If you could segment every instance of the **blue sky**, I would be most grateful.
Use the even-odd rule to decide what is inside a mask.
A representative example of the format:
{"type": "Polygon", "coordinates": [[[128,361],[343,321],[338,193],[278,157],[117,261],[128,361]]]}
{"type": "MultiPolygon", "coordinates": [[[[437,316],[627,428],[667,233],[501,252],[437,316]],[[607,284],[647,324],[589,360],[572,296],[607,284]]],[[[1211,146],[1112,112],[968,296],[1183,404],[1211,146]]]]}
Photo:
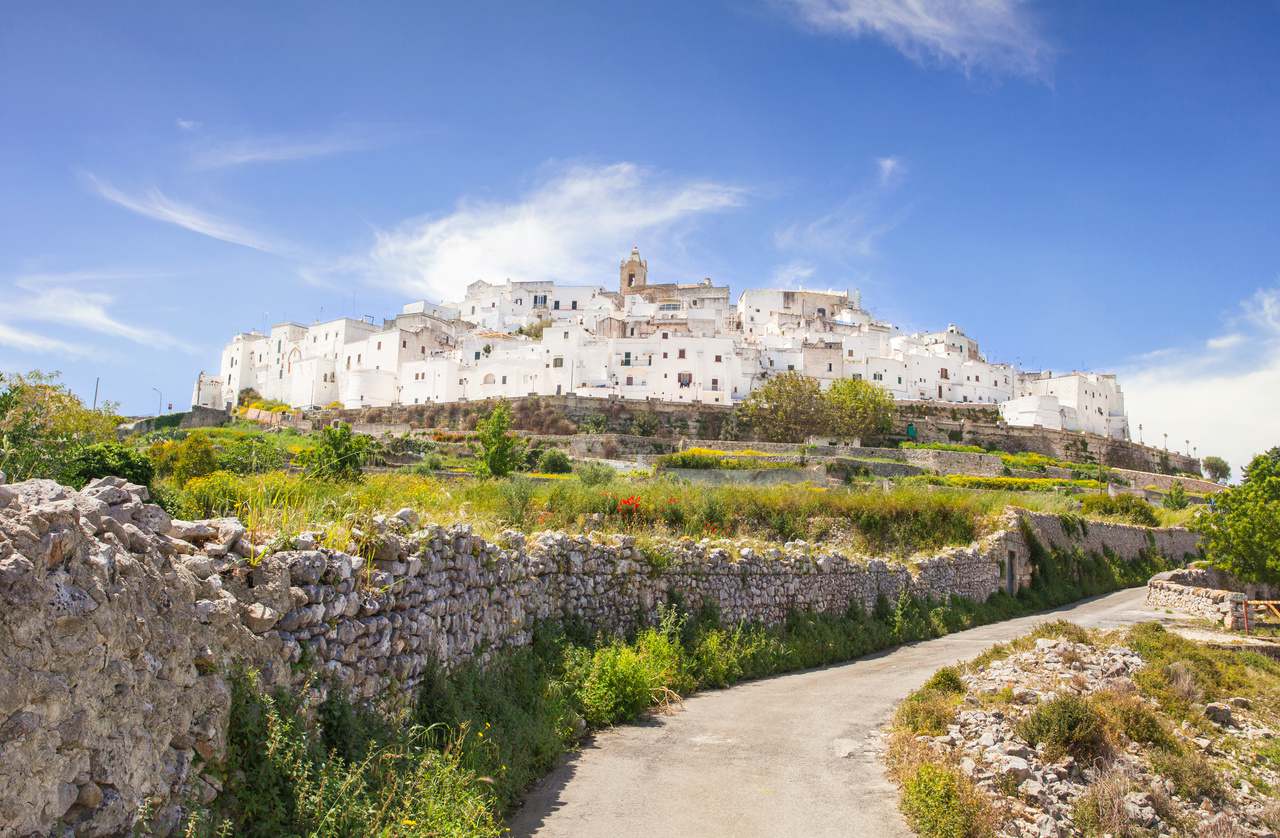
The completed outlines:
{"type": "Polygon", "coordinates": [[[1032,367],[1109,369],[1123,374],[1135,426],[1238,459],[1280,438],[1280,50],[1280,3],[1031,3],[991,0],[980,6],[935,0],[748,0],[740,3],[556,4],[556,15],[514,3],[420,4],[7,4],[0,22],[0,369],[59,369],[76,392],[91,394],[94,379],[131,414],[155,410],[156,394],[185,407],[193,378],[233,332],[287,319],[394,313],[407,299],[453,297],[472,279],[539,278],[612,284],[621,254],[639,243],[656,281],[713,278],[738,288],[779,284],[861,289],[869,309],[909,329],[962,325],[992,357],[1032,367]]]}

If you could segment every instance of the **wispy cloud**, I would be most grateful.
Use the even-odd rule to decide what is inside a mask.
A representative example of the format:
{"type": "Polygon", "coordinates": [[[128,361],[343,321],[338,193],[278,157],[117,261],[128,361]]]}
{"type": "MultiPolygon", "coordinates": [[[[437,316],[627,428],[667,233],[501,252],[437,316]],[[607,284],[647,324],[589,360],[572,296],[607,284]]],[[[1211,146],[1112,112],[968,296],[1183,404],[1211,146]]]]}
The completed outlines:
{"type": "Polygon", "coordinates": [[[793,223],[777,230],[774,235],[775,246],[781,250],[801,252],[807,260],[822,256],[842,261],[873,256],[878,240],[897,226],[906,215],[906,209],[887,210],[886,200],[896,184],[905,175],[905,165],[899,157],[890,156],[875,159],[876,180],[871,185],[865,185],[831,211],[810,220],[793,223]]]}
{"type": "Polygon", "coordinates": [[[193,165],[202,169],[212,169],[263,163],[295,161],[329,156],[372,148],[384,142],[384,138],[371,130],[360,128],[343,128],[326,133],[306,136],[273,135],[241,138],[206,146],[196,150],[192,156],[193,165]]]}
{"type": "Polygon", "coordinates": [[[805,281],[813,277],[816,271],[814,266],[806,262],[798,261],[787,263],[779,266],[772,272],[770,284],[775,287],[794,288],[802,286],[805,281]]]}
{"type": "Polygon", "coordinates": [[[1198,346],[1149,354],[1119,368],[1133,434],[1142,423],[1145,442],[1161,444],[1167,432],[1170,447],[1185,448],[1185,440],[1198,447],[1199,454],[1224,456],[1237,470],[1256,455],[1280,443],[1272,417],[1280,415],[1280,287],[1260,290],[1227,317],[1231,332],[1207,342],[1208,353],[1198,346]]]}
{"type": "Polygon", "coordinates": [[[108,293],[88,291],[77,288],[55,288],[45,289],[22,301],[19,315],[16,319],[52,323],[159,348],[196,352],[193,347],[162,330],[152,327],[137,326],[123,322],[107,310],[114,300],[108,293]]]}
{"type": "Polygon", "coordinates": [[[556,170],[523,197],[507,203],[465,201],[448,216],[411,220],[395,230],[378,232],[365,269],[373,281],[434,299],[457,299],[467,284],[478,278],[501,282],[507,278],[525,280],[598,281],[602,268],[642,239],[647,251],[660,250],[663,243],[675,240],[700,216],[741,205],[747,196],[742,187],[706,180],[673,180],[629,163],[598,166],[579,165],[556,170]]]}
{"type": "Polygon", "coordinates": [[[162,193],[158,188],[152,187],[139,194],[126,193],[91,174],[85,174],[84,178],[91,188],[104,199],[151,219],[175,225],[218,240],[278,255],[291,255],[296,253],[296,248],[261,235],[234,223],[172,200],[162,193]]]}
{"type": "Polygon", "coordinates": [[[107,270],[93,269],[85,270],[50,272],[30,272],[19,275],[12,281],[16,287],[31,290],[50,285],[90,283],[97,282],[116,282],[162,278],[171,274],[122,270],[107,270]]]}
{"type": "Polygon", "coordinates": [[[967,73],[977,69],[1038,77],[1047,74],[1052,58],[1052,49],[1040,34],[1024,0],[785,0],[802,23],[818,31],[860,37],[869,35],[882,38],[909,58],[921,63],[933,61],[958,65],[967,73]]]}
{"type": "Polygon", "coordinates": [[[21,329],[4,322],[0,322],[0,346],[4,346],[24,352],[43,354],[57,354],[75,357],[80,357],[89,354],[87,350],[64,341],[21,329]]]}
{"type": "Polygon", "coordinates": [[[203,124],[199,121],[182,118],[178,118],[175,122],[178,129],[185,132],[191,132],[199,130],[203,124]]]}

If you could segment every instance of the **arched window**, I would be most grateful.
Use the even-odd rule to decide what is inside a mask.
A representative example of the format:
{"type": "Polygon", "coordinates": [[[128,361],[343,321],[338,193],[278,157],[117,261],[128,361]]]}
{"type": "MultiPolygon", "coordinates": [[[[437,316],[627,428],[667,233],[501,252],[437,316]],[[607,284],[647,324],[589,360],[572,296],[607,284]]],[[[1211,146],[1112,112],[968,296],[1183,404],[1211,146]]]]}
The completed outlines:
{"type": "Polygon", "coordinates": [[[487,385],[494,384],[496,380],[494,374],[490,373],[485,375],[483,379],[483,384],[487,385]]]}

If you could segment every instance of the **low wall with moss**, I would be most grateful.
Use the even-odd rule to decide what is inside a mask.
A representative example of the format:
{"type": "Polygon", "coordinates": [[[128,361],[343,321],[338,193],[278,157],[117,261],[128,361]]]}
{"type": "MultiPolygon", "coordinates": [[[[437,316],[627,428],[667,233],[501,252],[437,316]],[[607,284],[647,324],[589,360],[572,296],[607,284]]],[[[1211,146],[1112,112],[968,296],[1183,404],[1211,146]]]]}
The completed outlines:
{"type": "Polygon", "coordinates": [[[1126,561],[1158,551],[1178,562],[1196,550],[1196,537],[1184,530],[1149,530],[1011,510],[997,531],[977,542],[901,563],[850,556],[801,542],[763,548],[684,539],[658,552],[643,551],[630,537],[507,532],[490,542],[466,527],[421,526],[411,509],[359,524],[345,550],[320,548],[315,535],[303,533],[284,550],[267,551],[235,519],[177,522],[148,500],[145,489],[108,478],[77,492],[45,480],[0,487],[0,736],[0,823],[15,834],[115,834],[127,832],[146,800],[156,814],[154,822],[177,824],[182,800],[211,800],[221,786],[217,768],[225,753],[230,698],[227,674],[242,665],[257,668],[266,684],[308,689],[311,701],[335,687],[365,699],[412,688],[434,667],[488,660],[500,650],[530,644],[535,625],[569,618],[608,632],[624,632],[655,618],[660,604],[677,598],[691,609],[714,608],[725,622],[779,623],[796,610],[843,612],[854,602],[869,610],[881,599],[961,597],[978,600],[1031,583],[1040,546],[1109,554],[1126,561]]]}

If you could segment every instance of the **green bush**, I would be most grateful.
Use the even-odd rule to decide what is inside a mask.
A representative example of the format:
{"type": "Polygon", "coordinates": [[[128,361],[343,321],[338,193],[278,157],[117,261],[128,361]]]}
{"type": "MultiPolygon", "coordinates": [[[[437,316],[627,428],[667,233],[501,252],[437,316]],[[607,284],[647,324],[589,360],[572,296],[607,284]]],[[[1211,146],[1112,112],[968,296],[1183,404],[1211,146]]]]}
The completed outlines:
{"type": "Polygon", "coordinates": [[[907,730],[917,735],[939,736],[947,732],[948,725],[953,722],[960,697],[957,693],[925,688],[912,693],[899,706],[895,714],[894,722],[896,727],[907,730]]]}
{"type": "Polygon", "coordinates": [[[616,475],[615,470],[606,464],[595,462],[581,463],[575,468],[575,472],[582,483],[586,486],[601,486],[610,483],[616,475]]]}
{"type": "Polygon", "coordinates": [[[480,420],[477,425],[475,449],[477,456],[476,473],[481,476],[501,478],[518,469],[525,461],[526,441],[510,433],[511,423],[510,411],[505,402],[499,402],[485,419],[480,420]]]}
{"type": "Polygon", "coordinates": [[[947,666],[936,671],[920,689],[936,691],[942,693],[951,693],[964,694],[965,688],[960,669],[954,666],[947,666]]]}
{"type": "Polygon", "coordinates": [[[1202,798],[1222,799],[1226,793],[1222,778],[1216,769],[1201,755],[1183,747],[1159,749],[1151,757],[1152,768],[1155,773],[1172,781],[1178,794],[1192,801],[1202,798]]]}
{"type": "Polygon", "coordinates": [[[911,826],[918,834],[927,838],[976,838],[993,834],[989,805],[967,779],[954,768],[938,764],[924,763],[916,767],[913,773],[905,779],[901,804],[902,810],[911,826]]]}
{"type": "Polygon", "coordinates": [[[1159,525],[1159,519],[1153,507],[1145,499],[1129,494],[1120,494],[1113,496],[1103,493],[1084,496],[1080,501],[1083,514],[1120,519],[1139,526],[1155,527],[1159,525]]]}
{"type": "Polygon", "coordinates": [[[987,453],[986,449],[979,446],[954,443],[941,443],[937,442],[923,443],[904,441],[899,444],[900,449],[939,450],[961,453],[987,453]]]}
{"type": "Polygon", "coordinates": [[[1062,695],[1037,707],[1019,722],[1017,729],[1018,735],[1034,746],[1044,743],[1046,760],[1053,762],[1068,754],[1086,763],[1107,753],[1108,747],[1104,720],[1098,710],[1085,699],[1072,695],[1062,695]]]}
{"type": "Polygon", "coordinates": [[[1195,527],[1202,533],[1204,553],[1211,562],[1245,581],[1280,583],[1280,446],[1255,457],[1245,469],[1242,484],[1213,495],[1210,500],[1208,512],[1197,517],[1195,527]]]}
{"type": "Polygon", "coordinates": [[[650,707],[661,684],[656,670],[637,649],[619,642],[615,642],[590,652],[584,649],[574,649],[568,664],[570,679],[578,682],[577,697],[581,704],[584,718],[594,726],[606,726],[634,718],[650,707]]]}
{"type": "Polygon", "coordinates": [[[179,441],[160,443],[149,450],[156,473],[163,475],[171,475],[180,487],[192,479],[206,476],[214,472],[218,466],[216,452],[210,439],[205,434],[191,434],[179,441]]]}
{"type": "Polygon", "coordinates": [[[504,522],[518,527],[523,526],[531,511],[534,495],[534,487],[531,481],[524,477],[512,476],[500,484],[499,492],[502,503],[500,514],[500,519],[504,522]]]}
{"type": "Polygon", "coordinates": [[[229,439],[216,450],[216,461],[219,469],[241,475],[262,473],[284,468],[289,462],[289,455],[282,447],[272,444],[262,437],[246,435],[242,437],[229,439]]]}
{"type": "Polygon", "coordinates": [[[543,452],[538,460],[537,469],[540,473],[555,474],[566,474],[572,472],[572,464],[567,454],[559,449],[552,448],[543,452]]]}
{"type": "Polygon", "coordinates": [[[296,460],[310,478],[324,480],[358,482],[363,478],[363,466],[372,448],[371,437],[353,433],[350,425],[341,422],[322,428],[316,436],[316,445],[299,453],[296,460]]]}
{"type": "Polygon", "coordinates": [[[71,455],[60,477],[61,481],[77,489],[81,488],[92,479],[110,476],[120,477],[131,483],[149,486],[153,477],[153,468],[150,460],[143,454],[127,446],[112,442],[103,442],[88,445],[78,449],[71,455]]]}
{"type": "Polygon", "coordinates": [[[1181,482],[1174,482],[1162,499],[1162,504],[1166,509],[1175,510],[1185,509],[1189,503],[1187,494],[1181,482]]]}

